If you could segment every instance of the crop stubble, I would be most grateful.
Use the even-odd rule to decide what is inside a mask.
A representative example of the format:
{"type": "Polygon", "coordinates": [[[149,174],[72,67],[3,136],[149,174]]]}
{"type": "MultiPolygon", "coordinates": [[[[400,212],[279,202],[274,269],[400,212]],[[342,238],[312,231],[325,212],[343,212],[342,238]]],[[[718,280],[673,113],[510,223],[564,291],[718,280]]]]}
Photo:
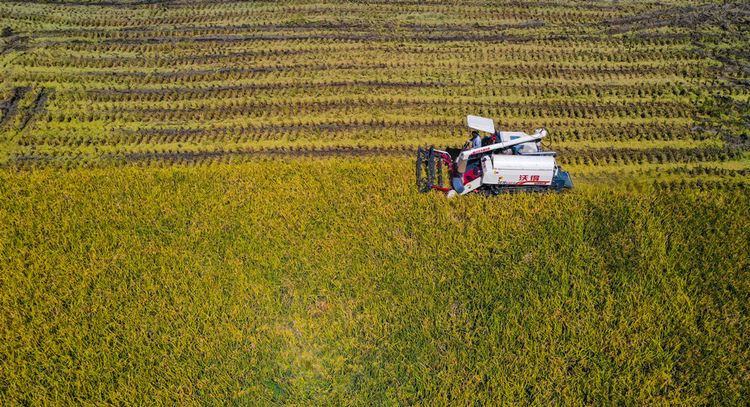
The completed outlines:
{"type": "MultiPolygon", "coordinates": [[[[4,94],[14,94],[3,105],[17,106],[17,96],[29,88],[45,106],[30,102],[18,109],[3,109],[3,166],[16,168],[69,167],[101,162],[127,162],[129,158],[181,155],[220,156],[272,150],[411,148],[430,143],[441,147],[458,146],[466,135],[462,120],[467,113],[497,118],[499,128],[527,131],[546,125],[568,151],[592,149],[588,142],[633,141],[629,147],[650,156],[652,140],[673,139],[675,149],[699,148],[688,156],[725,145],[738,167],[747,162],[748,126],[746,55],[733,51],[748,43],[743,24],[748,7],[737,4],[696,6],[684,1],[662,9],[645,4],[550,4],[512,3],[507,5],[390,3],[314,5],[224,2],[216,5],[201,4],[160,7],[137,3],[105,3],[53,5],[10,3],[0,8],[0,24],[6,25],[4,94]],[[10,48],[22,38],[25,47],[10,48]],[[26,115],[14,124],[13,115],[26,115]]],[[[583,163],[574,169],[583,174],[590,169],[583,163]]],[[[571,155],[566,162],[582,161],[571,155]]]]}

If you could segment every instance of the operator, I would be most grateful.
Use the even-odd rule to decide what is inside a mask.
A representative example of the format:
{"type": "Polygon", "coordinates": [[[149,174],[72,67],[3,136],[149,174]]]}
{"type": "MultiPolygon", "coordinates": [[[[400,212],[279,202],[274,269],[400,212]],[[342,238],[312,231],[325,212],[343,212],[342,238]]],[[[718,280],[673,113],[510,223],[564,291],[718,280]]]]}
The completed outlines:
{"type": "Polygon", "coordinates": [[[472,139],[471,139],[473,147],[472,146],[473,149],[476,148],[482,147],[482,141],[477,131],[473,131],[471,134],[472,134],[472,139]]]}

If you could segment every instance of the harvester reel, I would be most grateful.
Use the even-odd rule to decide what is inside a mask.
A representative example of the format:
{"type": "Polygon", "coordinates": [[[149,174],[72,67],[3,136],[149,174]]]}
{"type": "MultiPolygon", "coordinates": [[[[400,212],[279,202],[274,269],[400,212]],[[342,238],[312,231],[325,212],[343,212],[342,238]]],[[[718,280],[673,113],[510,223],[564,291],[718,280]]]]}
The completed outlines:
{"type": "Polygon", "coordinates": [[[443,186],[443,172],[442,168],[443,164],[441,159],[435,152],[433,146],[428,149],[419,148],[417,154],[416,171],[417,187],[420,192],[427,192],[434,188],[434,186],[443,186]]]}

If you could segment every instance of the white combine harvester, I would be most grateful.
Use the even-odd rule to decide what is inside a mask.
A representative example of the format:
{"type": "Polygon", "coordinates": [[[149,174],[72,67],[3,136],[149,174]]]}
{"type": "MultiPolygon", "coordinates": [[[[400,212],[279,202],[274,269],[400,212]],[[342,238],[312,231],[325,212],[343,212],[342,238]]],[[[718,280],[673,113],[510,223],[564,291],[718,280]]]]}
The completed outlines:
{"type": "Polygon", "coordinates": [[[436,150],[433,146],[428,149],[419,148],[416,167],[417,183],[420,192],[426,192],[435,189],[445,192],[448,197],[476,192],[488,195],[496,195],[501,193],[559,191],[565,188],[574,188],[569,173],[562,170],[555,162],[556,151],[543,151],[541,140],[549,134],[545,128],[538,129],[531,135],[521,132],[496,132],[492,119],[468,115],[467,122],[469,128],[490,134],[483,139],[481,147],[475,148],[469,143],[462,150],[452,149],[451,152],[436,150]],[[443,187],[444,171],[450,179],[450,187],[443,187]]]}

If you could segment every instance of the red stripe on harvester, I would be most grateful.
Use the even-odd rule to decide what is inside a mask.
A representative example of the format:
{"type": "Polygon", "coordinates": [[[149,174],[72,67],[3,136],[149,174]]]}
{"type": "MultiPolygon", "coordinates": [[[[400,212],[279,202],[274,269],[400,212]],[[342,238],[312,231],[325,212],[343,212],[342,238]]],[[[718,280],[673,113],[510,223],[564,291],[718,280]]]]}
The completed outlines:
{"type": "Polygon", "coordinates": [[[451,190],[450,188],[442,187],[434,185],[426,185],[432,188],[440,190],[444,192],[449,192],[451,190]]]}

